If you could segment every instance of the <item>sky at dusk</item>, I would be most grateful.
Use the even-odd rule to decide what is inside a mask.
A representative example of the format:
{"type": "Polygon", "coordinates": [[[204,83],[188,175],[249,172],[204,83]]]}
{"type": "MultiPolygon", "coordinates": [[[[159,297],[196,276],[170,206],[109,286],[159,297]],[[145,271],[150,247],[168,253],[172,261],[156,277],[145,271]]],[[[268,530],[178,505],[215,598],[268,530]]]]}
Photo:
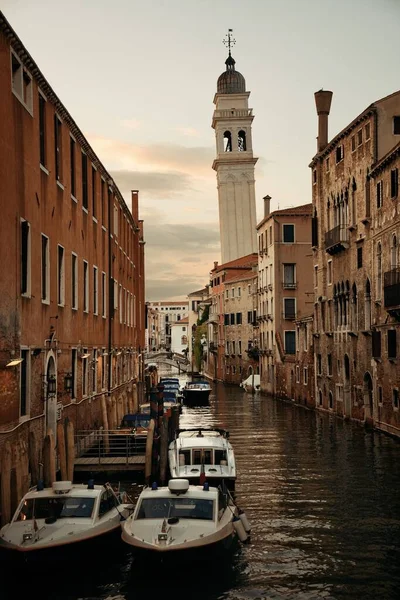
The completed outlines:
{"type": "Polygon", "coordinates": [[[236,41],[232,54],[250,92],[249,105],[254,110],[253,151],[259,160],[256,166],[257,221],[263,218],[263,195],[272,195],[271,210],[308,203],[312,200],[309,163],[316,150],[317,122],[313,93],[321,88],[334,91],[328,132],[331,138],[372,102],[400,89],[399,55],[400,0],[158,0],[1,0],[0,8],[116,182],[130,206],[130,189],[140,189],[140,217],[144,220],[146,264],[146,300],[180,299],[207,284],[214,260],[220,261],[218,202],[215,173],[211,167],[215,152],[215,139],[211,123],[217,78],[225,69],[226,49],[222,41],[230,27],[236,41]]]}

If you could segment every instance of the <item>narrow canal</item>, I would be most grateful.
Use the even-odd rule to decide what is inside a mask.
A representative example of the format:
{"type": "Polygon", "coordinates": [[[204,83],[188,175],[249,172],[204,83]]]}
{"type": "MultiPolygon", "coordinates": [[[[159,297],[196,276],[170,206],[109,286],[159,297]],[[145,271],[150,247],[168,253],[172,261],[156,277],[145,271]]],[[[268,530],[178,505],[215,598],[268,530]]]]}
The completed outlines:
{"type": "MultiPolygon", "coordinates": [[[[26,591],[34,585],[38,595],[48,599],[79,600],[99,598],[110,600],[169,599],[184,600],[349,599],[398,599],[400,591],[400,443],[384,435],[365,430],[359,426],[264,397],[248,395],[240,389],[216,385],[208,408],[184,409],[180,426],[220,426],[229,430],[237,458],[238,476],[236,498],[252,523],[251,544],[240,546],[229,566],[193,564],[190,568],[181,569],[179,563],[167,573],[150,564],[147,572],[136,570],[129,549],[117,557],[110,556],[106,566],[99,568],[97,556],[88,556],[81,570],[72,572],[61,565],[58,573],[49,574],[48,578],[23,583],[26,591]]],[[[12,598],[22,597],[23,591],[16,575],[12,598]]],[[[138,484],[132,488],[136,493],[141,489],[138,484]]]]}

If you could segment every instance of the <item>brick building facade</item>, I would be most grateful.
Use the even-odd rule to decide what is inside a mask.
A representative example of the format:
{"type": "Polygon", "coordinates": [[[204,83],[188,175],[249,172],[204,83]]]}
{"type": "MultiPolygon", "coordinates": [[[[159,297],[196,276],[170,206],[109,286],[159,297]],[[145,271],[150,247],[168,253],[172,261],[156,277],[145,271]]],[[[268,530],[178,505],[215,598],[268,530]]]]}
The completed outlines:
{"type": "Polygon", "coordinates": [[[400,137],[400,91],[371,104],[328,143],[328,121],[332,92],[320,91],[315,94],[319,122],[318,151],[310,165],[312,172],[313,220],[314,300],[315,400],[317,408],[373,425],[400,434],[398,411],[399,370],[396,366],[399,333],[398,308],[400,301],[398,272],[399,258],[397,239],[399,231],[398,186],[398,144],[400,137]]]}
{"type": "Polygon", "coordinates": [[[66,416],[72,421],[76,430],[116,427],[122,416],[137,405],[138,357],[144,345],[144,257],[143,224],[139,217],[137,191],[132,192],[132,212],[127,206],[113,180],[5,18],[0,12],[0,184],[1,219],[0,254],[2,260],[0,283],[0,450],[8,440],[14,448],[24,448],[25,463],[32,438],[40,450],[34,460],[39,461],[43,437],[49,429],[56,435],[58,421],[66,416]]]}

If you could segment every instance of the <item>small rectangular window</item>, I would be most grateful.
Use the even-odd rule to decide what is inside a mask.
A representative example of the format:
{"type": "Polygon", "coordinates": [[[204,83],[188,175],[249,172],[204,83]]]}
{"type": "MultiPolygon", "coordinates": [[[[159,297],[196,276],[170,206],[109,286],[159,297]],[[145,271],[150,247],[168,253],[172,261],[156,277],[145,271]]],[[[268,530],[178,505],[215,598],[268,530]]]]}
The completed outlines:
{"type": "Polygon", "coordinates": [[[21,356],[22,361],[20,364],[20,417],[27,416],[29,413],[29,406],[30,384],[30,353],[29,349],[21,349],[21,356]]]}
{"type": "Polygon", "coordinates": [[[78,259],[76,254],[72,253],[71,258],[71,298],[72,304],[71,302],[72,309],[76,310],[78,307],[78,259]]]}
{"type": "Polygon", "coordinates": [[[65,306],[65,279],[64,256],[64,248],[58,244],[57,270],[57,294],[58,298],[57,298],[59,306],[65,306]]]}
{"type": "Polygon", "coordinates": [[[376,200],[377,208],[381,208],[383,204],[383,183],[384,182],[380,181],[376,184],[376,200]]]}
{"type": "Polygon", "coordinates": [[[394,387],[392,395],[393,399],[393,407],[396,409],[400,408],[399,407],[399,391],[396,387],[395,389],[394,387]]]}
{"type": "Polygon", "coordinates": [[[327,356],[327,372],[328,376],[332,376],[332,355],[329,353],[327,356]]]}
{"type": "Polygon", "coordinates": [[[356,149],[356,138],[354,134],[351,138],[351,149],[353,153],[356,149]]]}
{"type": "Polygon", "coordinates": [[[381,332],[379,331],[373,330],[372,333],[372,354],[373,358],[381,358],[381,332]]]}
{"type": "Polygon", "coordinates": [[[294,225],[292,224],[283,224],[283,242],[286,243],[294,243],[294,225]]]}
{"type": "Polygon", "coordinates": [[[248,311],[247,314],[247,323],[250,324],[253,322],[252,313],[252,311],[248,311]]]}
{"type": "Polygon", "coordinates": [[[328,285],[331,285],[332,283],[332,260],[329,260],[327,264],[328,270],[328,285]]]}
{"type": "Polygon", "coordinates": [[[284,333],[285,347],[285,353],[287,354],[294,355],[296,352],[296,335],[295,331],[285,331],[284,333]]]}
{"type": "Polygon", "coordinates": [[[106,349],[104,346],[102,350],[101,363],[101,386],[103,391],[106,387],[106,383],[107,379],[106,380],[107,366],[107,358],[106,349]]]}
{"type": "Polygon", "coordinates": [[[284,298],[284,318],[292,320],[296,318],[296,299],[294,298],[284,298]]]}
{"type": "Polygon", "coordinates": [[[330,170],[330,163],[329,158],[330,157],[326,158],[325,162],[326,172],[329,172],[330,170]]]}
{"type": "Polygon", "coordinates": [[[230,323],[231,325],[235,325],[235,313],[231,313],[230,316],[230,323]]]}
{"type": "Polygon", "coordinates": [[[71,397],[76,400],[77,394],[77,358],[78,354],[76,348],[74,348],[71,352],[71,368],[72,382],[71,397]]]}
{"type": "Polygon", "coordinates": [[[114,205],[114,209],[113,226],[113,232],[115,237],[118,237],[118,219],[119,215],[118,206],[116,205],[114,205]]]}
{"type": "Polygon", "coordinates": [[[342,161],[344,157],[344,150],[343,145],[341,145],[336,148],[336,163],[338,163],[342,161]]]}
{"type": "Polygon", "coordinates": [[[364,248],[361,247],[357,248],[357,267],[358,269],[362,268],[363,262],[363,249],[364,248]]]}
{"type": "Polygon", "coordinates": [[[41,245],[41,296],[42,302],[46,303],[50,303],[50,266],[49,243],[49,238],[42,234],[41,239],[42,244],[41,245]]]}
{"type": "Polygon", "coordinates": [[[75,143],[74,139],[70,136],[70,179],[71,191],[71,195],[75,197],[76,195],[76,166],[75,159],[76,161],[75,143]]]}
{"type": "Polygon", "coordinates": [[[87,162],[87,158],[86,154],[82,152],[81,158],[82,170],[82,204],[84,209],[88,210],[88,175],[87,162]]]}
{"type": "Polygon", "coordinates": [[[316,184],[317,182],[317,171],[318,170],[314,169],[313,170],[312,176],[313,184],[316,184]]]}
{"type": "Polygon", "coordinates": [[[393,134],[396,135],[400,135],[400,116],[394,116],[393,119],[393,134]]]}
{"type": "Polygon", "coordinates": [[[97,208],[96,203],[97,199],[96,197],[97,191],[97,187],[96,183],[97,179],[97,171],[93,165],[92,166],[92,214],[95,219],[97,216],[97,208]]]}
{"type": "Polygon", "coordinates": [[[370,137],[370,123],[367,123],[365,127],[365,139],[366,141],[370,139],[371,135],[370,137]]]}
{"type": "Polygon", "coordinates": [[[21,294],[29,296],[31,292],[31,259],[30,236],[30,225],[28,221],[22,220],[21,223],[21,294]]]}
{"type": "Polygon", "coordinates": [[[242,323],[242,313],[236,313],[236,323],[237,325],[241,325],[242,323]]]}
{"type": "Polygon", "coordinates": [[[304,385],[307,385],[308,383],[308,369],[309,368],[305,367],[303,369],[303,381],[304,385]]]}
{"type": "Polygon", "coordinates": [[[320,375],[322,374],[322,358],[321,354],[317,354],[317,374],[320,375]]]}
{"type": "Polygon", "coordinates": [[[106,289],[106,273],[102,271],[102,292],[101,290],[102,298],[102,317],[105,318],[107,313],[106,306],[106,294],[107,296],[106,289]]]}
{"type": "Polygon", "coordinates": [[[93,311],[94,315],[98,315],[98,270],[96,266],[93,266],[93,311]]]}
{"type": "Polygon", "coordinates": [[[237,292],[238,297],[241,297],[241,287],[238,287],[237,292]]]}
{"type": "Polygon", "coordinates": [[[39,134],[40,156],[40,164],[46,168],[46,101],[44,97],[39,93],[39,134]]]}
{"type": "Polygon", "coordinates": [[[391,187],[391,198],[396,198],[398,194],[398,168],[396,168],[391,170],[390,189],[391,187]]]}
{"type": "Polygon", "coordinates": [[[231,291],[231,297],[234,298],[235,296],[235,288],[232,288],[231,291]]]}
{"type": "Polygon", "coordinates": [[[391,330],[389,329],[387,332],[387,344],[388,358],[391,359],[395,359],[397,356],[397,340],[396,331],[395,329],[391,330]]]}
{"type": "Polygon", "coordinates": [[[104,227],[105,226],[106,208],[106,185],[105,181],[101,178],[101,223],[104,227]]]}
{"type": "Polygon", "coordinates": [[[62,123],[58,116],[54,114],[54,128],[55,150],[55,172],[56,180],[61,182],[62,178],[62,168],[63,164],[62,155],[62,123]]]}
{"type": "Polygon", "coordinates": [[[86,313],[90,312],[89,311],[89,273],[88,262],[84,260],[83,263],[83,288],[84,286],[83,293],[83,311],[86,313]]]}
{"type": "Polygon", "coordinates": [[[300,383],[300,368],[297,364],[296,367],[296,383],[300,383]]]}
{"type": "Polygon", "coordinates": [[[23,88],[22,79],[22,64],[15,54],[11,53],[11,59],[12,81],[12,88],[14,93],[18,95],[21,100],[22,98],[22,92],[23,88]]]}
{"type": "Polygon", "coordinates": [[[294,262],[289,264],[284,264],[283,267],[283,282],[284,288],[289,289],[295,288],[296,287],[295,278],[295,266],[294,262]]]}
{"type": "Polygon", "coordinates": [[[360,129],[357,134],[357,145],[358,147],[362,145],[363,141],[363,131],[364,130],[360,129]]]}

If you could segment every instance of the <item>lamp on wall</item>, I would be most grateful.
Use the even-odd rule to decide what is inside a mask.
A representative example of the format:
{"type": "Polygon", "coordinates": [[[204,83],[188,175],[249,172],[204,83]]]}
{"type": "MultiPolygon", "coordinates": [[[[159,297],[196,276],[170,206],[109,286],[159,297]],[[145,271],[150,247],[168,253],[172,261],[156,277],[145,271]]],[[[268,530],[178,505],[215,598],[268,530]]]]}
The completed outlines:
{"type": "Polygon", "coordinates": [[[19,359],[13,359],[6,364],[6,367],[13,367],[18,365],[24,360],[21,358],[17,358],[19,359]]]}
{"type": "Polygon", "coordinates": [[[66,391],[72,391],[73,377],[71,372],[69,372],[65,374],[64,381],[64,387],[66,391]]]}
{"type": "Polygon", "coordinates": [[[47,381],[47,391],[48,395],[55,395],[56,393],[56,378],[54,374],[52,376],[51,374],[47,381]]]}

